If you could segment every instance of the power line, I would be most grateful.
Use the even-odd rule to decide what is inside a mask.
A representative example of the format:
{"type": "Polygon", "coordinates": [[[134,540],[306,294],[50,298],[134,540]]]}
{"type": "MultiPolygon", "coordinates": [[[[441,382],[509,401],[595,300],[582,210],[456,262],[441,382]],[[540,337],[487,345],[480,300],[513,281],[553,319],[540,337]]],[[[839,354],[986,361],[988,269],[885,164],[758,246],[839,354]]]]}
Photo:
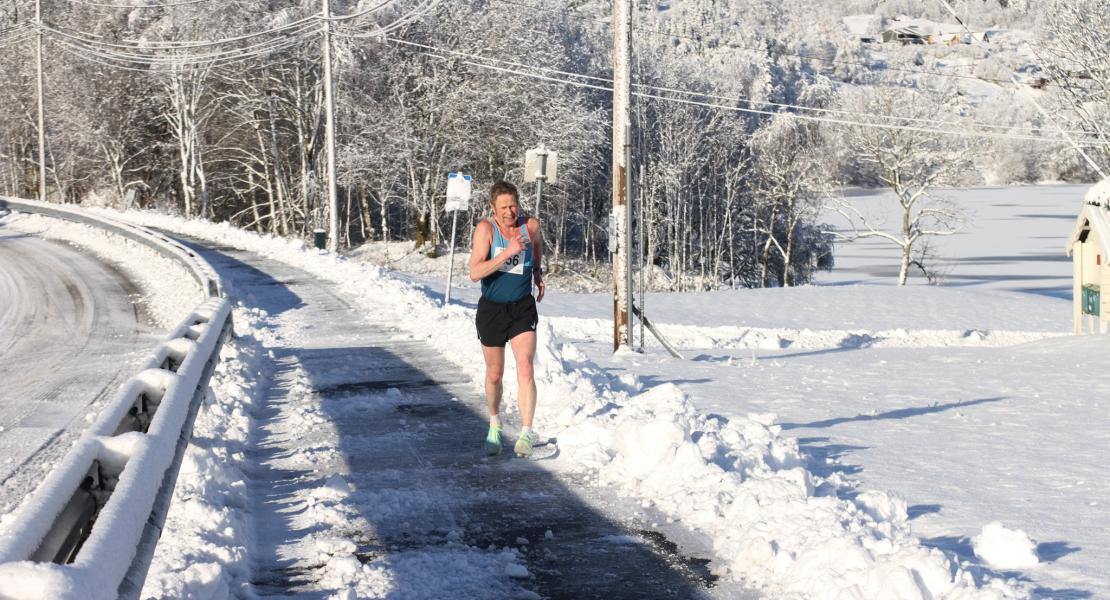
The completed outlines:
{"type": "MultiPolygon", "coordinates": [[[[1064,142],[1064,139],[977,130],[959,130],[879,123],[816,116],[792,112],[764,110],[688,100],[644,92],[635,92],[637,96],[686,104],[768,116],[785,115],[807,120],[847,125],[976,137],[980,136],[1022,140],[1064,142]]],[[[534,71],[543,71],[611,84],[610,79],[489,58],[452,50],[447,50],[394,38],[386,38],[392,43],[424,48],[431,52],[420,52],[443,60],[448,57],[435,53],[452,54],[485,62],[462,61],[469,65],[559,83],[585,88],[612,92],[611,86],[592,84],[539,74],[534,71]],[[507,63],[530,71],[486,65],[486,61],[507,63]]],[[[988,125],[972,122],[959,123],[876,114],[813,108],[799,105],[769,102],[764,104],[786,109],[814,112],[826,112],[873,119],[878,118],[895,120],[901,122],[922,122],[946,125],[959,125],[977,127],[1006,127],[1001,125],[988,125]]],[[[749,103],[759,103],[749,99],[737,97],[717,96],[694,91],[637,84],[637,88],[673,93],[749,103]]],[[[1103,145],[1108,143],[1091,141],[1092,144],[1103,145]]]]}
{"type": "Polygon", "coordinates": [[[423,5],[402,16],[388,25],[372,31],[364,31],[359,33],[341,32],[336,32],[335,35],[349,39],[366,38],[375,38],[415,21],[421,18],[432,11],[440,4],[442,0],[426,0],[423,5]]]}
{"type": "Polygon", "coordinates": [[[272,54],[300,44],[310,35],[316,35],[314,30],[306,30],[297,35],[258,43],[250,46],[203,54],[168,56],[153,56],[129,54],[102,50],[63,38],[52,40],[82,57],[93,57],[103,64],[112,66],[129,65],[139,65],[151,67],[211,66],[233,64],[261,56],[272,54]]]}
{"type": "MultiPolygon", "coordinates": [[[[769,47],[768,45],[753,46],[721,41],[719,46],[771,55],[786,56],[834,64],[857,66],[863,67],[872,72],[878,71],[873,64],[834,58],[813,54],[807,54],[769,47]]],[[[957,73],[892,66],[885,66],[880,70],[888,70],[920,75],[930,75],[949,78],[967,79],[1002,84],[1010,84],[1009,80],[957,73]]],[[[569,10],[563,10],[512,0],[494,0],[499,2],[542,11],[563,14],[581,20],[586,20],[604,24],[608,24],[607,20],[593,18],[577,14],[569,10]]],[[[705,41],[697,37],[667,32],[649,28],[633,26],[633,30],[661,37],[689,40],[701,44],[705,41]]]]}
{"type": "Polygon", "coordinates": [[[63,30],[47,25],[43,25],[43,30],[48,33],[67,37],[77,42],[109,48],[118,48],[132,50],[147,50],[192,49],[203,48],[239,42],[264,36],[277,34],[303,27],[314,26],[319,22],[319,16],[311,16],[265,30],[228,38],[213,40],[160,41],[132,40],[120,40],[116,42],[110,42],[98,40],[101,36],[81,31],[72,32],[63,30]]]}
{"type": "Polygon", "coordinates": [[[184,0],[180,2],[172,3],[142,4],[124,4],[102,3],[89,0],[65,0],[71,3],[104,8],[121,9],[143,9],[170,8],[189,5],[193,5],[213,1],[211,0],[184,0]]]}
{"type": "Polygon", "coordinates": [[[12,35],[6,38],[0,38],[0,47],[12,45],[16,45],[35,38],[37,34],[32,31],[30,32],[26,32],[19,34],[12,35]]]}

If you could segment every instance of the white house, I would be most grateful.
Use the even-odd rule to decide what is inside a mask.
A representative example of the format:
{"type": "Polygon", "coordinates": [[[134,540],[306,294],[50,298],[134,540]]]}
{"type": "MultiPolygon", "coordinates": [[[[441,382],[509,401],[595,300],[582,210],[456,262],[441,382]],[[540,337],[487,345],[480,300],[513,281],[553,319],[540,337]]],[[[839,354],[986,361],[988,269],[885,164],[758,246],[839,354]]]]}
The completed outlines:
{"type": "Polygon", "coordinates": [[[1076,335],[1083,332],[1085,322],[1089,323],[1089,331],[1106,333],[1110,327],[1110,177],[1095,186],[1088,192],[1068,241],[1067,252],[1073,259],[1073,286],[1074,328],[1076,335]]]}

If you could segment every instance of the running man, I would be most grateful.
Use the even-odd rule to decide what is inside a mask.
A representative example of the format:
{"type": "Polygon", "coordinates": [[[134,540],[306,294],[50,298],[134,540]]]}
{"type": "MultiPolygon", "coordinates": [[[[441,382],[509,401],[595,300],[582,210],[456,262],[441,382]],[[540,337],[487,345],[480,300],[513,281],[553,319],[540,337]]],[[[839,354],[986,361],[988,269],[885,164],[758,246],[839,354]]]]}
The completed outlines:
{"type": "Polygon", "coordinates": [[[520,216],[518,189],[512,183],[497,181],[490,190],[490,205],[492,216],[479,222],[474,232],[470,260],[470,277],[472,281],[481,281],[481,293],[476,316],[476,326],[486,365],[485,386],[490,424],[484,444],[486,453],[492,456],[500,453],[502,426],[499,413],[502,398],[505,351],[506,342],[511,345],[516,366],[522,430],[513,450],[520,457],[530,457],[536,437],[532,428],[537,396],[533,365],[536,348],[537,302],[542,301],[545,290],[541,269],[543,245],[538,218],[520,216]],[[533,281],[538,291],[533,298],[533,281]]]}

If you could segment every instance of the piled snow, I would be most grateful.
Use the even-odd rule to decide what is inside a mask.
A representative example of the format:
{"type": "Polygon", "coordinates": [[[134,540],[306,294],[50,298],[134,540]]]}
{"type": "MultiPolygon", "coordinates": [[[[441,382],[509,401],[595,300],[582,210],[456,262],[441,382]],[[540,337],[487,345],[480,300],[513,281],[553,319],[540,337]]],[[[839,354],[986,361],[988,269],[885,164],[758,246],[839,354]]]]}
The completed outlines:
{"type": "Polygon", "coordinates": [[[5,226],[30,235],[67,242],[76,247],[85,249],[119,269],[144,292],[143,296],[133,300],[148,313],[156,325],[167,329],[174,326],[204,298],[203,292],[193,277],[176,261],[168,258],[141,244],[95,227],[37,215],[17,213],[5,218],[5,226]]]}
{"type": "MultiPolygon", "coordinates": [[[[662,384],[640,394],[638,382],[613,380],[572,345],[559,338],[548,320],[542,320],[538,333],[536,376],[544,408],[536,420],[539,430],[558,437],[562,454],[553,466],[578,471],[588,481],[611,485],[714,540],[719,574],[760,586],[773,596],[825,598],[1010,598],[1028,595],[1019,582],[976,578],[941,551],[924,547],[907,529],[905,511],[896,499],[870,494],[855,502],[837,497],[844,485],[837,477],[820,478],[807,471],[796,441],[783,435],[772,414],[726,420],[698,413],[678,387],[662,384]]],[[[383,271],[305,249],[299,242],[263,237],[222,225],[131,211],[123,218],[263,254],[335,282],[343,294],[361,304],[374,319],[393,322],[415,336],[431,340],[480,387],[485,369],[473,333],[473,310],[456,305],[441,307],[425,289],[403,282],[383,271]]],[[[388,577],[344,555],[327,563],[336,576],[355,585],[358,596],[388,593],[388,577]]],[[[490,564],[486,554],[475,554],[471,569],[496,569],[512,577],[514,558],[507,555],[500,565],[490,564]]],[[[393,564],[390,569],[418,568],[450,576],[444,564],[393,564]]],[[[342,486],[328,486],[319,492],[342,493],[342,486]]],[[[450,563],[468,555],[462,547],[450,563]]]]}
{"type": "MultiPolygon", "coordinates": [[[[691,325],[656,324],[669,343],[680,348],[705,349],[749,349],[760,350],[799,349],[811,350],[820,349],[882,348],[901,347],[917,348],[959,346],[991,347],[1015,345],[1061,335],[1046,332],[959,330],[909,330],[902,328],[887,330],[824,330],[780,328],[734,327],[727,326],[711,327],[691,325]]],[[[581,319],[570,317],[557,317],[554,322],[557,332],[565,338],[594,342],[611,339],[611,322],[603,319],[581,319]]]]}
{"type": "Polygon", "coordinates": [[[999,522],[995,521],[984,526],[980,535],[974,537],[972,541],[975,554],[993,567],[1000,569],[1023,569],[1033,567],[1040,563],[1036,551],[1036,545],[1024,531],[1008,529],[999,522]]]}
{"type": "Polygon", "coordinates": [[[249,546],[251,537],[246,509],[246,478],[243,474],[259,375],[263,364],[261,345],[252,333],[257,331],[256,325],[264,314],[258,310],[239,307],[232,314],[238,336],[225,345],[209,384],[209,392],[195,419],[192,440],[183,458],[170,510],[145,583],[142,598],[235,598],[250,579],[249,546]]]}

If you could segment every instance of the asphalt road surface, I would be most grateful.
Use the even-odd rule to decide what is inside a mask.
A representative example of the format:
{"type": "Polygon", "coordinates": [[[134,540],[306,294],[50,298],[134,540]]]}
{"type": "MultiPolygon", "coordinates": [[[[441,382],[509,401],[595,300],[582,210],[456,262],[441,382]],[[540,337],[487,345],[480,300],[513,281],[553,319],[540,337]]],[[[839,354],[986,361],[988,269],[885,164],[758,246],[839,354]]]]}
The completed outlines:
{"type": "Polygon", "coordinates": [[[134,300],[140,291],[120,272],[77,248],[6,229],[0,220],[0,515],[9,512],[49,473],[95,416],[95,403],[111,399],[120,385],[156,344],[161,334],[146,316],[139,313],[134,300]]]}

